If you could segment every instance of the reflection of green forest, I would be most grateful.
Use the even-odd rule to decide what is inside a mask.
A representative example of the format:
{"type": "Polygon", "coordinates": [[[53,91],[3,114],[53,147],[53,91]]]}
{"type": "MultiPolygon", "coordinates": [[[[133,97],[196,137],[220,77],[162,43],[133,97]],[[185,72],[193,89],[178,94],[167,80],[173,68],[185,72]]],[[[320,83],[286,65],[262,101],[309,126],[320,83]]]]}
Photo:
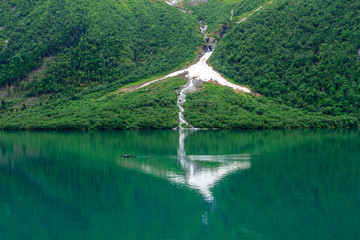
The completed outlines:
{"type": "Polygon", "coordinates": [[[355,224],[359,222],[360,164],[359,160],[359,130],[333,130],[255,131],[198,131],[188,134],[185,144],[186,154],[199,155],[248,154],[252,156],[251,169],[230,175],[214,187],[215,206],[208,207],[199,194],[184,187],[172,185],[163,179],[119,166],[120,155],[126,152],[137,154],[139,158],[131,161],[148,164],[154,168],[180,172],[181,168],[171,156],[176,156],[179,138],[178,131],[130,131],[80,132],[0,132],[0,231],[5,239],[20,239],[30,235],[27,239],[113,239],[119,237],[126,239],[160,239],[164,238],[189,239],[220,239],[223,235],[227,239],[260,239],[264,238],[283,239],[309,239],[309,235],[321,239],[356,239],[358,233],[355,224]],[[208,225],[201,224],[202,215],[208,210],[208,225]]]}
{"type": "MultiPolygon", "coordinates": [[[[305,154],[300,159],[299,155],[306,151],[314,153],[310,144],[302,145],[302,152],[295,148],[293,156],[289,154],[281,158],[269,158],[265,163],[253,161],[251,171],[236,175],[225,181],[214,189],[214,196],[218,201],[219,211],[222,217],[238,227],[233,229],[235,236],[242,236],[249,226],[251,226],[251,234],[260,234],[261,238],[286,239],[357,239],[359,235],[358,224],[360,220],[360,171],[359,152],[347,155],[339,154],[332,150],[330,144],[324,149],[330,153],[325,153],[323,157],[316,157],[312,154],[305,154]],[[227,198],[220,197],[227,193],[227,198]]],[[[249,239],[258,239],[250,236],[249,239]]]]}
{"type": "Polygon", "coordinates": [[[281,153],[288,155],[300,153],[305,155],[304,148],[308,149],[308,154],[327,154],[332,158],[338,156],[342,156],[344,153],[358,155],[359,138],[360,132],[357,130],[342,129],[326,130],[308,129],[306,130],[240,130],[196,131],[192,134],[190,134],[185,142],[185,148],[188,154],[201,154],[205,153],[213,155],[222,154],[247,154],[258,155],[264,154],[268,155],[281,153]]]}
{"type": "Polygon", "coordinates": [[[134,149],[127,146],[135,144],[140,149],[144,145],[144,151],[151,150],[157,152],[152,146],[153,139],[165,139],[168,146],[171,141],[168,132],[162,135],[157,132],[150,133],[138,132],[134,135],[124,132],[84,133],[24,133],[21,137],[16,133],[2,134],[2,157],[12,158],[11,149],[24,150],[12,169],[7,163],[3,165],[0,175],[2,179],[1,191],[6,193],[1,202],[10,204],[10,209],[19,208],[25,211],[13,212],[4,226],[0,228],[1,233],[3,228],[9,239],[19,239],[14,237],[14,226],[34,216],[39,216],[30,223],[26,224],[16,236],[28,236],[29,232],[37,236],[43,234],[49,239],[53,239],[57,236],[64,236],[59,239],[76,239],[86,233],[86,239],[111,239],[115,236],[120,236],[127,239],[135,239],[137,234],[142,235],[147,234],[152,240],[164,236],[169,238],[182,235],[188,224],[198,224],[201,220],[201,216],[203,209],[200,197],[195,194],[185,194],[180,188],[172,188],[169,182],[120,168],[117,164],[116,158],[121,156],[116,154],[121,151],[134,149]],[[50,230],[58,225],[65,225],[60,229],[50,230]],[[77,227],[75,233],[71,228],[74,223],[77,227]],[[181,213],[191,213],[191,218],[187,215],[181,213]],[[8,142],[3,141],[9,135],[8,142]],[[114,145],[119,146],[116,151],[114,145]],[[152,221],[151,227],[147,224],[152,221]],[[168,219],[166,223],[161,220],[168,219]],[[49,216],[50,220],[46,221],[49,216]]]}

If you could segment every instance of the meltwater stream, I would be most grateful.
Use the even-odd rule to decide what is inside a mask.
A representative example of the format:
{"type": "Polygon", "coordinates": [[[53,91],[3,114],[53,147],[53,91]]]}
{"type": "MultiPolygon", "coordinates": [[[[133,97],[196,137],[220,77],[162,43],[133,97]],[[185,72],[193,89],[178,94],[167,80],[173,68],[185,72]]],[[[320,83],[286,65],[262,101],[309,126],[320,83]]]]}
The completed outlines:
{"type": "Polygon", "coordinates": [[[185,109],[181,106],[185,103],[186,99],[186,94],[187,92],[195,90],[195,86],[193,82],[193,79],[190,79],[184,87],[180,90],[177,101],[177,105],[179,109],[179,127],[181,130],[184,126],[192,128],[194,127],[188,123],[183,114],[184,110],[185,109]]]}
{"type": "MultiPolygon", "coordinates": [[[[257,95],[259,94],[252,92],[249,88],[230,82],[208,64],[207,61],[211,56],[213,52],[214,48],[216,44],[212,42],[212,46],[207,48],[209,49],[201,56],[198,62],[183,69],[169,74],[164,77],[142,84],[136,87],[131,89],[131,91],[141,88],[145,87],[155,82],[181,75],[189,81],[183,86],[179,92],[177,103],[179,110],[179,128],[181,129],[185,127],[188,128],[194,128],[186,120],[183,114],[184,112],[183,104],[185,103],[186,99],[186,93],[191,92],[196,90],[196,85],[195,87],[194,81],[206,82],[212,82],[219,85],[229,87],[237,91],[257,95]]],[[[200,32],[206,36],[207,27],[203,21],[200,21],[200,32]]],[[[176,0],[170,0],[165,2],[169,4],[177,8],[176,4],[180,1],[176,0]]],[[[248,17],[260,10],[262,6],[252,12],[248,17]]],[[[232,20],[234,11],[231,11],[230,21],[232,20]]],[[[238,22],[246,21],[247,17],[238,22]]]]}

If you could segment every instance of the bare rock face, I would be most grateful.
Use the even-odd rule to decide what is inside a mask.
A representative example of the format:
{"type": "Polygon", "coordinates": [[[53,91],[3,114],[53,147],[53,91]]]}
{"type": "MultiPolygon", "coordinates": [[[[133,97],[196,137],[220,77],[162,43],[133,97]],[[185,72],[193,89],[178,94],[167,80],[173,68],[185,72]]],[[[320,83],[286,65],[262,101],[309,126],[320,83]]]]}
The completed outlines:
{"type": "Polygon", "coordinates": [[[359,47],[357,54],[358,53],[359,56],[360,54],[360,49],[359,47]]]}
{"type": "Polygon", "coordinates": [[[202,87],[204,83],[204,82],[200,80],[195,79],[194,78],[193,83],[196,89],[198,89],[202,87]]]}

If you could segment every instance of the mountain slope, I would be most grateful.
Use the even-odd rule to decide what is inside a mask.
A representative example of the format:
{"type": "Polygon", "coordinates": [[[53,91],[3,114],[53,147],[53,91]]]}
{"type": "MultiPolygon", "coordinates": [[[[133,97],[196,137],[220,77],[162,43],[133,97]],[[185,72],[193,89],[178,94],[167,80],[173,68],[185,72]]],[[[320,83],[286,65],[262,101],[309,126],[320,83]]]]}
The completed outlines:
{"type": "Polygon", "coordinates": [[[304,128],[330,128],[357,127],[358,121],[355,117],[341,116],[330,116],[320,113],[310,113],[306,111],[290,107],[276,102],[264,97],[257,97],[245,94],[240,94],[229,88],[215,85],[210,83],[205,83],[204,88],[199,91],[187,95],[187,100],[184,106],[185,111],[184,114],[186,118],[194,127],[201,128],[243,129],[256,129],[279,128],[285,129],[304,128]]]}
{"type": "Polygon", "coordinates": [[[231,18],[236,19],[243,14],[251,11],[262,5],[268,1],[266,0],[210,0],[206,1],[184,1],[183,6],[190,12],[198,17],[198,19],[204,21],[208,26],[208,32],[211,33],[218,30],[220,26],[226,24],[231,18]]]}
{"type": "Polygon", "coordinates": [[[104,92],[98,92],[87,94],[80,93],[67,98],[44,100],[43,104],[38,105],[11,113],[4,113],[0,118],[0,125],[2,129],[10,129],[23,130],[27,129],[36,130],[54,130],[97,129],[170,129],[178,126],[178,109],[176,105],[177,97],[176,90],[187,82],[180,78],[175,78],[162,82],[153,84],[146,88],[139,89],[135,92],[124,93],[118,94],[114,93],[104,95],[104,92]]]}
{"type": "Polygon", "coordinates": [[[42,65],[45,56],[56,56],[53,62],[45,71],[45,75],[31,87],[31,95],[71,90],[75,87],[88,86],[92,83],[115,83],[119,86],[144,78],[163,73],[179,67],[195,58],[195,50],[203,41],[198,29],[198,24],[195,17],[183,13],[159,0],[150,1],[144,0],[103,1],[87,0],[76,1],[64,0],[40,0],[36,1],[19,0],[15,1],[2,1],[0,6],[1,10],[0,35],[1,42],[7,41],[7,44],[2,46],[0,57],[0,85],[12,84],[27,77],[28,73],[42,65]]]}
{"type": "Polygon", "coordinates": [[[358,50],[360,46],[360,2],[352,0],[337,1],[322,0],[318,1],[310,0],[279,0],[270,5],[233,29],[227,35],[219,44],[210,60],[211,64],[223,74],[238,83],[246,85],[267,97],[289,106],[315,112],[338,116],[346,114],[359,118],[360,96],[360,66],[358,50]]]}
{"type": "Polygon", "coordinates": [[[184,114],[190,124],[197,127],[213,128],[286,128],[325,127],[357,127],[359,122],[360,86],[360,4],[353,0],[337,1],[323,0],[275,0],[271,2],[259,0],[209,0],[199,6],[180,1],[188,9],[187,14],[159,0],[112,0],[106,1],[84,0],[73,2],[68,0],[1,1],[0,37],[0,84],[12,86],[0,88],[0,129],[134,129],[173,128],[179,125],[176,97],[185,80],[181,78],[162,81],[134,92],[114,93],[120,87],[163,76],[168,72],[189,65],[201,51],[201,46],[205,41],[199,30],[199,19],[209,25],[209,30],[204,36],[213,45],[220,40],[209,62],[228,79],[251,88],[252,92],[260,93],[261,97],[244,95],[212,84],[205,84],[199,91],[188,95],[184,114]],[[232,9],[234,18],[229,22],[232,9]],[[238,24],[239,18],[247,20],[238,24]],[[262,5],[261,11],[254,11],[262,5]]]}

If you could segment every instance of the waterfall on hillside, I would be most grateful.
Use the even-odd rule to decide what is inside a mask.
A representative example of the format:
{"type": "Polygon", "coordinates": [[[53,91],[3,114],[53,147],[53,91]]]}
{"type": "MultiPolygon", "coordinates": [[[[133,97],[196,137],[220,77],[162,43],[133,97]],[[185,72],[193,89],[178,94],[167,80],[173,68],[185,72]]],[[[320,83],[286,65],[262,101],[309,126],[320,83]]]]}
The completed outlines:
{"type": "Polygon", "coordinates": [[[190,125],[184,117],[183,112],[184,112],[184,108],[181,106],[185,103],[186,99],[186,93],[189,91],[193,90],[195,87],[193,81],[193,79],[190,79],[183,87],[180,91],[178,96],[177,105],[179,108],[179,128],[183,130],[184,126],[192,128],[194,127],[190,125]]]}

